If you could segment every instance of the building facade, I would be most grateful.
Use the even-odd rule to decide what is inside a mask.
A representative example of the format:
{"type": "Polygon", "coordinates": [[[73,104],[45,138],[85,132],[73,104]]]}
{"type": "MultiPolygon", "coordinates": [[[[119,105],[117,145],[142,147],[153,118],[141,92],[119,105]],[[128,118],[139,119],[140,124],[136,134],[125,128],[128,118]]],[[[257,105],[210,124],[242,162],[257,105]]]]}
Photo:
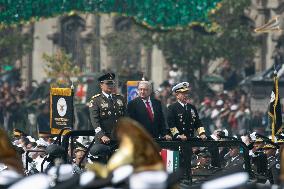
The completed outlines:
{"type": "MultiPolygon", "coordinates": [[[[116,29],[118,23],[114,16],[110,14],[95,15],[93,14],[73,14],[65,16],[61,16],[42,20],[31,25],[27,26],[23,29],[23,33],[33,38],[33,51],[22,59],[23,64],[22,75],[25,86],[30,86],[33,80],[40,82],[47,78],[47,77],[44,71],[45,63],[42,57],[43,53],[51,55],[59,49],[64,49],[67,53],[72,55],[72,59],[75,65],[79,67],[83,73],[94,72],[100,72],[104,70],[111,70],[116,72],[118,67],[120,66],[119,63],[115,64],[115,62],[109,54],[103,38],[108,34],[116,29]]],[[[146,77],[150,79],[158,86],[166,77],[166,64],[162,52],[155,46],[149,51],[142,46],[140,52],[139,61],[135,63],[136,68],[140,69],[146,77]]]]}

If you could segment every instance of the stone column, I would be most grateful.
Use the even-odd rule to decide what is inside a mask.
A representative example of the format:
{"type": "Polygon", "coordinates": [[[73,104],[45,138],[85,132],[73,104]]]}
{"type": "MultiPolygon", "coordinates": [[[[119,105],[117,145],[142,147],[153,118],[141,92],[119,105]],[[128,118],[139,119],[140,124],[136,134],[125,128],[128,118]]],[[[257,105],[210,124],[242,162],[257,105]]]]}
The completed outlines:
{"type": "MultiPolygon", "coordinates": [[[[112,60],[110,56],[109,56],[107,52],[107,48],[105,44],[104,43],[103,39],[100,39],[100,70],[112,69],[112,60]]],[[[107,14],[102,14],[100,18],[100,36],[101,38],[105,36],[113,31],[113,19],[111,15],[107,14]]]]}
{"type": "Polygon", "coordinates": [[[84,71],[89,72],[90,72],[94,70],[94,64],[93,66],[94,61],[93,52],[93,37],[95,36],[94,32],[95,20],[95,15],[91,14],[87,14],[86,17],[85,22],[86,20],[86,30],[81,33],[81,37],[84,41],[84,47],[86,58],[86,64],[85,66],[86,70],[84,71]]]}
{"type": "MultiPolygon", "coordinates": [[[[259,39],[261,42],[261,46],[257,53],[258,57],[257,58],[258,61],[256,67],[256,71],[262,71],[266,69],[267,53],[267,46],[268,38],[267,34],[259,34],[259,39]]],[[[259,11],[258,9],[258,14],[256,22],[256,26],[260,26],[266,23],[266,10],[260,9],[259,11]]]]}
{"type": "Polygon", "coordinates": [[[53,41],[48,39],[48,35],[51,35],[54,30],[56,34],[57,26],[57,19],[59,18],[51,18],[49,19],[43,20],[34,24],[34,45],[32,59],[33,65],[32,78],[37,81],[39,82],[43,81],[46,77],[46,75],[44,71],[45,63],[42,57],[43,53],[46,53],[51,55],[57,49],[54,49],[53,41]]]}
{"type": "MultiPolygon", "coordinates": [[[[32,52],[26,54],[22,57],[21,72],[21,77],[23,81],[23,85],[27,90],[31,89],[32,83],[32,52]]],[[[32,38],[33,36],[33,25],[29,24],[31,25],[24,25],[22,30],[22,34],[27,38],[32,38]]]]}
{"type": "Polygon", "coordinates": [[[143,71],[144,75],[145,76],[150,79],[149,77],[151,77],[151,52],[148,48],[147,50],[142,44],[140,55],[141,53],[140,58],[140,64],[141,62],[140,66],[142,71],[143,71]]]}
{"type": "Polygon", "coordinates": [[[153,47],[151,59],[151,79],[154,83],[154,88],[158,88],[161,83],[166,79],[166,62],[163,54],[161,50],[155,45],[153,47]]]}

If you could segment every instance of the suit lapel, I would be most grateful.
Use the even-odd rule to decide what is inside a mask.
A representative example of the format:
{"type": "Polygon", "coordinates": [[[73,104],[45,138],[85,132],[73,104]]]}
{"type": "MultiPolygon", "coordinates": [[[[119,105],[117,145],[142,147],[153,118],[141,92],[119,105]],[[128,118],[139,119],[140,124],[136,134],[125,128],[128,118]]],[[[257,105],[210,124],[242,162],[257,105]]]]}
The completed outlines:
{"type": "Polygon", "coordinates": [[[157,105],[156,101],[151,99],[152,106],[153,110],[154,120],[156,116],[157,111],[158,113],[157,109],[157,105]]]}
{"type": "Polygon", "coordinates": [[[186,112],[184,106],[183,106],[178,102],[176,102],[179,110],[180,108],[185,115],[186,112]]]}
{"type": "Polygon", "coordinates": [[[147,112],[145,104],[142,99],[143,98],[138,97],[138,107],[140,107],[144,114],[147,115],[147,112]]]}

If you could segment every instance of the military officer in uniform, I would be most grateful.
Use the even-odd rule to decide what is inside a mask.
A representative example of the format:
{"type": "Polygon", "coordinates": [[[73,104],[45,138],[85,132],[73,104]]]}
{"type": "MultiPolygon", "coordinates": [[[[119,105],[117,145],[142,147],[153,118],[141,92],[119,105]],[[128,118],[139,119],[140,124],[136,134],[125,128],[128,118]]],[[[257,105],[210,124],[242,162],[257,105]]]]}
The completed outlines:
{"type": "Polygon", "coordinates": [[[250,151],[249,154],[251,158],[252,168],[256,175],[258,175],[259,179],[266,174],[267,170],[267,158],[263,151],[263,148],[265,144],[263,140],[263,139],[258,137],[252,140],[253,141],[252,143],[253,147],[250,151]]]}
{"type": "Polygon", "coordinates": [[[224,159],[228,160],[227,161],[225,165],[226,168],[230,169],[232,167],[242,167],[243,169],[244,165],[244,159],[242,155],[240,153],[240,147],[238,146],[231,146],[229,152],[225,155],[224,159]]]}
{"type": "Polygon", "coordinates": [[[280,184],[280,177],[279,179],[280,173],[280,165],[279,156],[276,155],[276,150],[277,152],[276,146],[275,146],[271,144],[266,144],[263,148],[265,155],[266,155],[268,164],[267,165],[268,168],[267,173],[268,178],[271,184],[280,184]]]}
{"type": "Polygon", "coordinates": [[[105,162],[110,154],[112,149],[111,140],[115,138],[115,125],[117,121],[120,117],[124,116],[126,112],[126,103],[124,98],[122,95],[113,93],[115,88],[115,83],[114,81],[115,77],[115,73],[107,73],[98,78],[102,92],[92,97],[92,98],[89,104],[90,117],[93,128],[94,127],[96,135],[95,134],[96,142],[90,152],[95,156],[99,156],[102,162],[105,162]]]}
{"type": "Polygon", "coordinates": [[[174,138],[175,139],[179,139],[183,141],[185,141],[190,138],[193,138],[195,130],[197,130],[199,137],[203,139],[206,139],[205,130],[199,118],[197,110],[193,105],[188,103],[189,83],[187,82],[183,82],[176,85],[172,88],[172,90],[175,94],[177,101],[176,103],[172,104],[168,107],[168,114],[167,119],[169,127],[174,138]]]}
{"type": "Polygon", "coordinates": [[[192,173],[193,179],[195,182],[195,183],[199,182],[203,182],[207,180],[205,179],[212,175],[221,170],[220,168],[212,166],[211,161],[211,155],[209,151],[204,151],[206,150],[202,151],[197,155],[197,164],[196,166],[192,168],[192,173]]]}

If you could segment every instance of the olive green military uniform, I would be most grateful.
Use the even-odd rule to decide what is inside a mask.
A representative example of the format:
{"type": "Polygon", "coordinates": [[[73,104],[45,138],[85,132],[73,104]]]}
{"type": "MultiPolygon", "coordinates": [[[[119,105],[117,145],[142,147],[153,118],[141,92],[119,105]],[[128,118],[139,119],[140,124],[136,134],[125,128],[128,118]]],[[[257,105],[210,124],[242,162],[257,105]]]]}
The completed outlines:
{"type": "Polygon", "coordinates": [[[100,140],[102,136],[106,136],[110,138],[110,139],[114,139],[115,136],[114,131],[114,127],[117,121],[120,117],[125,116],[126,110],[126,104],[123,96],[118,94],[113,94],[111,95],[111,99],[109,99],[102,93],[96,95],[92,97],[89,107],[91,123],[95,130],[96,134],[96,141],[100,141],[100,140]]]}

